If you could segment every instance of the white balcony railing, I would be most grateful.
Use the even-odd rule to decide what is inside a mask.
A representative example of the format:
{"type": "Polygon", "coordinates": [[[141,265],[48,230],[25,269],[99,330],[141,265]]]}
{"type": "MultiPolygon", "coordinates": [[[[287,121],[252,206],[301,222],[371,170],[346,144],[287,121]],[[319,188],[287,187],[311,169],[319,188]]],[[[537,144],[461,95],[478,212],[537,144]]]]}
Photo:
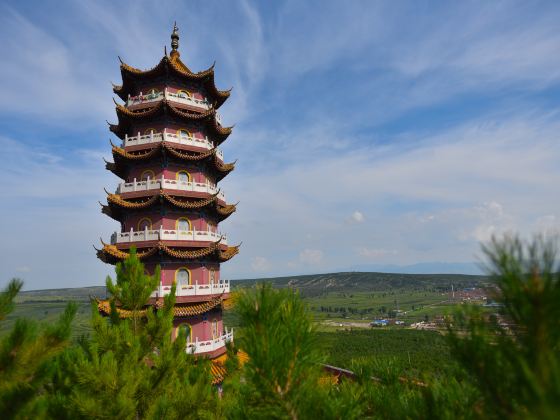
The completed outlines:
{"type": "Polygon", "coordinates": [[[216,185],[208,183],[201,183],[189,181],[184,181],[162,178],[156,179],[150,179],[139,181],[135,179],[131,182],[124,183],[120,183],[117,188],[116,193],[119,194],[140,191],[166,189],[213,194],[218,193],[218,199],[225,201],[225,196],[223,192],[218,190],[216,185]]]}
{"type": "Polygon", "coordinates": [[[170,92],[166,89],[162,92],[143,94],[141,91],[139,95],[133,97],[129,96],[126,102],[126,106],[130,106],[160,101],[164,99],[174,102],[189,105],[207,110],[211,108],[211,105],[206,98],[202,99],[198,99],[183,92],[175,93],[170,92]]]}
{"type": "MultiPolygon", "coordinates": [[[[213,144],[206,138],[199,138],[172,133],[167,132],[165,128],[162,133],[153,133],[142,135],[139,133],[135,136],[131,136],[125,135],[125,139],[123,140],[122,147],[141,145],[156,143],[167,142],[203,148],[209,150],[214,148],[213,144]]],[[[219,149],[215,152],[219,159],[223,161],[223,152],[219,149]]]]}
{"type": "MultiPolygon", "coordinates": [[[[196,283],[191,285],[183,286],[177,285],[176,292],[176,297],[184,297],[201,296],[217,294],[228,293],[230,292],[230,285],[229,280],[224,280],[217,283],[201,284],[196,283]]],[[[165,286],[161,285],[150,296],[154,298],[167,296],[171,290],[171,286],[165,286]]]]}
{"type": "Polygon", "coordinates": [[[127,232],[114,232],[111,237],[111,244],[126,243],[144,241],[170,240],[177,241],[190,241],[213,242],[217,241],[221,238],[221,244],[227,244],[227,237],[221,233],[209,231],[199,231],[193,230],[189,231],[183,230],[174,230],[161,228],[158,230],[146,230],[136,231],[131,230],[127,232]]]}
{"type": "Polygon", "coordinates": [[[196,337],[194,341],[192,341],[187,343],[186,348],[186,352],[189,354],[193,354],[206,353],[222,348],[229,342],[233,341],[233,328],[228,332],[226,327],[225,334],[212,340],[200,341],[196,337]]]}

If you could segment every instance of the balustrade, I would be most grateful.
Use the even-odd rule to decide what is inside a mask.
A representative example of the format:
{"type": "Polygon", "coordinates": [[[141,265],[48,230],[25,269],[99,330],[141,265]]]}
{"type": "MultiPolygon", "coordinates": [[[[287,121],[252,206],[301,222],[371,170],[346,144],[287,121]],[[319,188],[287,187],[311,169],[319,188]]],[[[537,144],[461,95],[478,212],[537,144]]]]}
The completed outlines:
{"type": "MultiPolygon", "coordinates": [[[[152,132],[149,134],[142,135],[139,131],[136,136],[129,136],[126,134],[121,147],[125,147],[157,143],[166,142],[179,144],[203,148],[209,150],[214,148],[214,145],[206,138],[199,138],[192,136],[187,136],[175,133],[169,133],[165,128],[163,132],[157,133],[152,132]]],[[[223,152],[219,149],[215,152],[218,158],[223,161],[223,152]]]]}
{"type": "Polygon", "coordinates": [[[200,108],[207,110],[211,108],[211,105],[206,98],[202,99],[198,99],[181,92],[174,93],[170,92],[166,89],[162,92],[155,92],[144,94],[141,92],[136,96],[129,96],[126,102],[126,106],[130,106],[155,102],[165,99],[170,101],[188,105],[200,108]]]}
{"type": "MultiPolygon", "coordinates": [[[[188,285],[177,285],[176,292],[176,296],[181,297],[187,297],[229,293],[230,291],[230,284],[229,280],[224,280],[217,283],[200,284],[196,281],[194,284],[188,285]]],[[[168,296],[171,290],[171,286],[164,286],[160,284],[157,290],[152,293],[151,298],[168,296]]]]}
{"type": "Polygon", "coordinates": [[[152,230],[146,229],[139,231],[131,230],[127,232],[114,232],[111,237],[111,243],[113,244],[146,241],[168,240],[181,241],[190,241],[213,242],[220,240],[222,244],[227,244],[227,237],[221,233],[209,231],[185,230],[179,230],[165,229],[162,227],[158,230],[152,230]]]}
{"type": "Polygon", "coordinates": [[[218,199],[225,201],[225,196],[223,192],[219,190],[215,184],[190,181],[184,181],[173,179],[167,179],[163,177],[156,179],[149,179],[137,181],[135,177],[133,182],[124,182],[119,184],[116,191],[117,194],[128,193],[130,192],[165,189],[170,189],[182,191],[196,192],[214,194],[218,193],[218,199]]]}
{"type": "Polygon", "coordinates": [[[192,354],[207,353],[224,347],[229,342],[233,341],[233,327],[229,333],[226,327],[225,331],[227,332],[221,336],[214,339],[210,340],[201,341],[196,338],[192,341],[187,343],[186,347],[186,351],[188,354],[192,354]]]}

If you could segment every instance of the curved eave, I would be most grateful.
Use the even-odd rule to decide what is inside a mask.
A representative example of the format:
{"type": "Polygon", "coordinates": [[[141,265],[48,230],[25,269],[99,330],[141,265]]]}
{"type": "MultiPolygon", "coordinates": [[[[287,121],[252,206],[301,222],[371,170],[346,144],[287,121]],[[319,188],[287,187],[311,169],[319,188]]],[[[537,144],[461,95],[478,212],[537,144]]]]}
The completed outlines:
{"type": "Polygon", "coordinates": [[[212,108],[203,113],[183,111],[176,107],[166,100],[162,100],[152,107],[147,108],[134,112],[122,105],[116,104],[116,111],[118,119],[118,124],[109,124],[109,130],[122,139],[125,137],[132,122],[139,121],[149,121],[154,118],[160,117],[166,113],[184,122],[203,122],[205,127],[209,129],[212,134],[213,139],[218,145],[225,141],[232,131],[233,127],[223,127],[216,121],[216,109],[212,108]]]}
{"type": "Polygon", "coordinates": [[[122,159],[128,161],[147,160],[157,155],[161,152],[161,147],[155,147],[138,151],[131,153],[120,147],[112,145],[112,153],[115,163],[118,159],[122,159]]]}
{"type": "Polygon", "coordinates": [[[235,169],[235,162],[227,163],[222,162],[217,156],[216,152],[216,148],[208,151],[208,152],[195,155],[183,152],[168,145],[164,144],[163,146],[170,155],[178,159],[186,161],[200,161],[207,159],[212,168],[216,171],[216,181],[219,181],[235,169]]]}
{"type": "Polygon", "coordinates": [[[111,162],[105,161],[105,168],[120,178],[124,180],[126,179],[126,173],[123,168],[122,165],[118,165],[114,162],[111,162]]]}
{"type": "Polygon", "coordinates": [[[136,80],[143,80],[164,75],[168,72],[187,82],[200,82],[213,97],[208,99],[218,108],[225,102],[230,95],[231,90],[218,90],[215,84],[214,69],[214,64],[206,70],[197,73],[193,72],[176,55],[171,57],[164,56],[156,66],[148,70],[143,70],[135,68],[125,63],[121,59],[121,74],[123,83],[119,86],[113,85],[113,92],[119,96],[122,100],[126,100],[129,94],[133,94],[136,80]]]}
{"type": "Polygon", "coordinates": [[[201,199],[194,201],[177,198],[159,189],[159,192],[147,198],[134,200],[129,200],[123,199],[120,195],[108,193],[107,199],[108,205],[102,205],[102,212],[115,220],[120,221],[122,214],[128,210],[137,210],[146,209],[156,205],[161,204],[162,200],[176,208],[184,210],[198,210],[206,208],[208,210],[215,212],[216,219],[220,222],[224,220],[236,211],[236,206],[232,204],[220,205],[216,194],[207,199],[201,199]]]}
{"type": "Polygon", "coordinates": [[[122,100],[126,100],[129,93],[131,93],[134,88],[134,83],[137,79],[141,80],[143,79],[156,77],[165,73],[166,62],[168,58],[164,56],[156,66],[148,70],[142,70],[131,66],[127,64],[119,57],[121,63],[120,67],[122,80],[122,85],[119,86],[113,85],[113,92],[119,96],[122,100]]]}
{"type": "Polygon", "coordinates": [[[218,156],[214,156],[213,164],[217,171],[218,172],[216,176],[216,181],[220,181],[221,180],[231,172],[235,169],[235,163],[237,162],[225,163],[220,161],[217,157],[218,156]]]}
{"type": "Polygon", "coordinates": [[[127,166],[134,161],[139,161],[148,160],[159,155],[164,152],[168,154],[172,159],[176,159],[182,162],[200,162],[206,164],[215,177],[216,181],[220,181],[232,171],[235,169],[235,162],[227,163],[222,162],[216,155],[216,148],[203,152],[185,152],[168,145],[164,141],[155,147],[133,152],[129,152],[118,146],[112,145],[112,153],[114,162],[106,162],[106,168],[122,179],[126,179],[127,173],[127,166]]]}
{"type": "MultiPolygon", "coordinates": [[[[96,249],[96,254],[99,259],[104,262],[110,264],[114,264],[125,259],[130,255],[128,252],[120,250],[114,245],[106,244],[103,243],[103,249],[96,249]]],[[[145,259],[155,254],[159,251],[157,247],[152,247],[144,250],[140,250],[137,252],[137,256],[140,260],[145,259]]]]}
{"type": "Polygon", "coordinates": [[[166,99],[162,99],[153,106],[133,111],[122,105],[116,103],[116,111],[118,116],[125,116],[134,119],[144,119],[144,118],[162,114],[162,113],[167,107],[171,109],[172,113],[185,119],[190,121],[203,120],[209,117],[215,117],[215,109],[211,108],[203,113],[196,112],[182,111],[177,108],[166,99]]]}
{"type": "MultiPolygon", "coordinates": [[[[174,315],[176,317],[194,316],[203,314],[223,304],[223,296],[218,296],[210,300],[202,303],[180,304],[175,305],[173,309],[174,315]]],[[[111,301],[107,299],[103,300],[99,299],[95,299],[98,310],[102,315],[111,315],[111,301]]],[[[116,306],[115,308],[120,319],[125,319],[133,317],[133,311],[116,306]]],[[[161,305],[155,304],[157,305],[148,305],[136,313],[139,317],[145,317],[147,311],[151,309],[156,311],[161,308],[161,305]]]]}
{"type": "Polygon", "coordinates": [[[174,106],[167,102],[170,115],[172,115],[185,121],[194,120],[193,116],[196,116],[196,119],[204,121],[205,125],[212,130],[216,137],[212,139],[218,144],[221,144],[231,133],[233,129],[233,126],[229,127],[223,127],[217,122],[216,115],[216,108],[214,107],[209,110],[205,113],[199,114],[184,111],[174,106]]]}
{"type": "MultiPolygon", "coordinates": [[[[240,245],[236,246],[228,246],[225,250],[220,248],[219,241],[206,247],[193,250],[185,250],[167,246],[163,242],[158,242],[157,245],[143,249],[137,251],[137,256],[141,261],[159,253],[169,257],[181,260],[196,260],[210,257],[214,257],[220,262],[225,262],[232,258],[238,254],[240,245]]],[[[103,243],[103,248],[98,250],[96,248],[97,257],[102,261],[109,264],[115,264],[126,259],[129,255],[128,251],[119,249],[114,245],[103,243]]]]}

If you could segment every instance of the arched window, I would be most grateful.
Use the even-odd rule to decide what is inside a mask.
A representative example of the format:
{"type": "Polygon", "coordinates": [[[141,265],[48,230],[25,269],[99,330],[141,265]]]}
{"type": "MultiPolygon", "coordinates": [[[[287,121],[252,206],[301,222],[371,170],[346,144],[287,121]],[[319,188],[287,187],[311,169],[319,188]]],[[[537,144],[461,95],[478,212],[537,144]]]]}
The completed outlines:
{"type": "Polygon", "coordinates": [[[219,336],[219,327],[218,320],[214,319],[212,322],[212,334],[214,339],[218,338],[219,336]]]}
{"type": "Polygon", "coordinates": [[[177,96],[181,98],[191,98],[193,97],[192,93],[186,90],[180,90],[177,92],[177,96]]]}
{"type": "Polygon", "coordinates": [[[187,217],[182,217],[176,220],[176,230],[184,232],[187,232],[192,230],[192,226],[190,221],[187,217]]]}
{"type": "Polygon", "coordinates": [[[182,129],[184,128],[177,130],[177,135],[182,138],[191,138],[193,137],[191,132],[186,129],[182,129]]]}
{"type": "Polygon", "coordinates": [[[217,279],[216,272],[213,268],[209,269],[209,281],[211,284],[215,284],[217,283],[217,279]]]}
{"type": "Polygon", "coordinates": [[[192,328],[189,324],[185,322],[178,325],[176,329],[176,337],[180,334],[178,333],[183,333],[186,337],[186,341],[187,343],[192,341],[192,328]]]}
{"type": "Polygon", "coordinates": [[[141,176],[141,180],[144,181],[148,180],[148,178],[152,180],[155,179],[155,173],[151,170],[146,170],[142,172],[141,176]]]}
{"type": "Polygon", "coordinates": [[[151,219],[146,217],[147,218],[142,218],[138,223],[137,229],[140,231],[146,230],[144,229],[151,230],[152,228],[152,223],[151,219]]]}
{"type": "Polygon", "coordinates": [[[175,273],[175,281],[178,289],[184,288],[188,287],[191,283],[191,277],[190,272],[187,268],[184,267],[178,268],[175,273]]]}
{"type": "Polygon", "coordinates": [[[178,171],[176,175],[176,179],[181,182],[190,182],[191,180],[191,176],[187,171],[183,170],[179,171],[178,171]]]}
{"type": "Polygon", "coordinates": [[[156,134],[157,132],[155,128],[149,128],[144,131],[144,135],[156,134]]]}

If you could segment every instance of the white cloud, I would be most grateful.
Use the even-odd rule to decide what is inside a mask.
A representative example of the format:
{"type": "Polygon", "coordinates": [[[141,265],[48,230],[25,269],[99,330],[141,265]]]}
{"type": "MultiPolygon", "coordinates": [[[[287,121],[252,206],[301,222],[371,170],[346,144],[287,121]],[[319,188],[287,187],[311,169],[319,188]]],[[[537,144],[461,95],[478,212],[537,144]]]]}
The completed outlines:
{"type": "MultiPolygon", "coordinates": [[[[321,265],[322,270],[339,270],[358,262],[368,254],[381,262],[407,264],[428,261],[471,261],[477,258],[480,240],[485,240],[493,233],[516,231],[526,235],[535,229],[536,220],[543,215],[556,214],[560,204],[560,199],[555,192],[560,182],[558,135],[560,124],[556,115],[514,115],[506,120],[496,120],[491,117],[472,121],[417,140],[414,147],[387,146],[356,149],[351,147],[333,157],[327,156],[315,160],[311,152],[304,163],[295,158],[285,167],[259,168],[258,177],[252,171],[238,172],[226,179],[224,188],[230,198],[241,201],[240,209],[226,224],[231,237],[243,238],[244,247],[238,258],[224,265],[224,269],[241,272],[248,259],[270,244],[270,238],[274,238],[274,256],[270,260],[277,267],[285,267],[292,260],[291,249],[301,246],[307,249],[319,249],[330,258],[323,258],[321,265]],[[367,215],[368,222],[349,226],[348,220],[340,220],[339,214],[352,214],[358,201],[361,207],[359,212],[367,215]],[[380,250],[398,250],[398,254],[384,253],[380,250]],[[325,174],[338,174],[330,177],[325,183],[325,174]],[[363,246],[362,256],[355,252],[363,246]]],[[[302,146],[297,150],[300,156],[311,138],[304,133],[292,140],[302,146]]],[[[295,272],[302,272],[306,268],[300,264],[288,267],[295,272]]]]}
{"type": "Polygon", "coordinates": [[[102,161],[94,154],[86,151],[74,154],[70,159],[62,159],[43,150],[32,148],[8,138],[0,137],[0,147],[11,157],[3,162],[4,177],[0,177],[0,187],[6,200],[1,209],[1,219],[6,220],[10,219],[10,223],[2,222],[0,231],[12,240],[0,242],[0,263],[6,275],[0,281],[7,281],[9,277],[23,273],[24,286],[27,290],[55,287],[67,287],[103,284],[105,276],[114,270],[96,258],[92,245],[99,245],[99,237],[107,238],[117,227],[117,223],[101,214],[97,201],[106,201],[102,186],[114,184],[115,178],[104,170],[102,161]]]}
{"type": "Polygon", "coordinates": [[[313,265],[317,265],[321,263],[323,259],[323,253],[321,250],[313,249],[303,249],[299,254],[299,260],[301,263],[313,265]]]}
{"type": "Polygon", "coordinates": [[[364,222],[365,219],[363,214],[359,211],[356,211],[352,213],[351,220],[356,223],[360,223],[364,222]]]}

